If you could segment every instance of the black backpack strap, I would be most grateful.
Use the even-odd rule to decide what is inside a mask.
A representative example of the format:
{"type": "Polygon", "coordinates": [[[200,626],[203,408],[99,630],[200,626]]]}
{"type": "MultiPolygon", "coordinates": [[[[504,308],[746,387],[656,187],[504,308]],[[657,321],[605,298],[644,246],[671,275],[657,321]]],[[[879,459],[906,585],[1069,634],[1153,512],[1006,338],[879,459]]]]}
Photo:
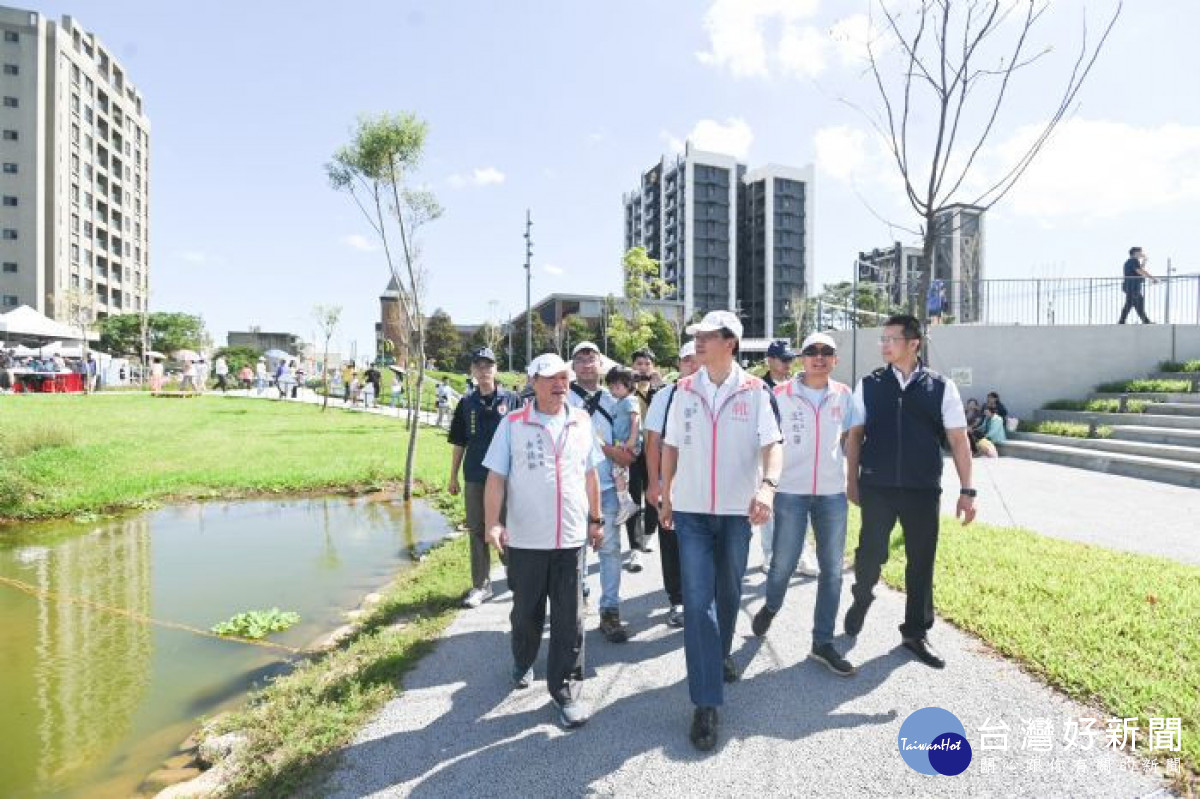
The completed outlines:
{"type": "Polygon", "coordinates": [[[599,390],[594,394],[589,396],[586,390],[576,383],[571,383],[571,390],[584,400],[584,408],[590,416],[594,416],[598,412],[606,419],[611,429],[613,423],[613,419],[610,413],[600,405],[602,394],[599,390]]]}
{"type": "Polygon", "coordinates": [[[667,403],[664,415],[664,419],[662,435],[665,439],[666,432],[668,427],[670,411],[677,388],[677,384],[670,386],[667,403]]]}

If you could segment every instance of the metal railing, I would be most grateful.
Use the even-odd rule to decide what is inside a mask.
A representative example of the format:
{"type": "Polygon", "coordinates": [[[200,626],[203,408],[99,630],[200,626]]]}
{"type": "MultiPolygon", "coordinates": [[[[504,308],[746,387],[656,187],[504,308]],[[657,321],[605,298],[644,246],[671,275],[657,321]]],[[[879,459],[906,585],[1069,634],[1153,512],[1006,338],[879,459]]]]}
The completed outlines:
{"type": "MultiPolygon", "coordinates": [[[[944,282],[945,290],[941,322],[949,324],[994,325],[1093,325],[1118,323],[1127,300],[1122,277],[1047,278],[944,282]]],[[[1145,312],[1152,322],[1162,324],[1200,324],[1200,274],[1185,274],[1142,281],[1145,312]]],[[[874,326],[876,313],[908,312],[926,298],[913,298],[910,304],[898,302],[885,285],[859,283],[858,327],[874,326]]],[[[854,310],[841,304],[835,313],[825,310],[825,323],[835,327],[853,327],[854,310]]],[[[1127,323],[1140,323],[1136,310],[1130,310],[1127,323]]]]}

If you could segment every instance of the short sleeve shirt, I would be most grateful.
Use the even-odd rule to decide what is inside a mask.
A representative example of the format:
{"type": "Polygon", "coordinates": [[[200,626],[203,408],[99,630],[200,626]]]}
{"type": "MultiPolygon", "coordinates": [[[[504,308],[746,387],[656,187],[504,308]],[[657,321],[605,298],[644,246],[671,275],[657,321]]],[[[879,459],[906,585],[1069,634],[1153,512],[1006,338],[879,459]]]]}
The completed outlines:
{"type": "MultiPolygon", "coordinates": [[[[946,430],[963,429],[967,427],[965,412],[957,386],[954,381],[946,378],[941,409],[943,426],[946,430]]],[[[852,426],[863,426],[866,421],[866,414],[862,380],[859,380],[854,390],[852,414],[856,421],[852,426]]],[[[918,367],[906,380],[900,370],[893,366],[892,370],[903,391],[923,366],[918,367]]]]}
{"type": "MultiPolygon", "coordinates": [[[[511,419],[507,415],[498,426],[483,462],[484,467],[503,476],[507,476],[511,466],[511,419]]],[[[533,414],[536,420],[545,427],[550,436],[556,441],[560,439],[568,419],[569,410],[565,407],[561,413],[552,416],[533,409],[533,414]]],[[[593,445],[589,455],[588,470],[595,469],[605,461],[605,457],[598,441],[593,436],[593,445]]]]}

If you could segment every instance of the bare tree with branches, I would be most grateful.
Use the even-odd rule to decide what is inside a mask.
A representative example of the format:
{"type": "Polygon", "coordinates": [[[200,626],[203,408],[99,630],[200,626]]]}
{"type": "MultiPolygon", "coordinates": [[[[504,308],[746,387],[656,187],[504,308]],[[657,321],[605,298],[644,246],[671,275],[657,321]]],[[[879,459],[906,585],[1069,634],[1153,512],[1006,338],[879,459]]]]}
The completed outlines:
{"type": "Polygon", "coordinates": [[[1123,10],[1120,0],[1094,46],[1089,43],[1085,18],[1078,52],[1049,116],[1020,155],[991,178],[980,180],[976,166],[994,132],[1003,107],[1013,94],[1013,79],[1053,51],[1050,46],[1037,47],[1030,40],[1048,7],[1048,0],[918,0],[913,11],[901,13],[887,0],[873,0],[883,18],[880,35],[867,38],[866,56],[882,106],[865,115],[883,139],[903,182],[906,199],[921,221],[919,230],[894,225],[922,236],[924,263],[919,282],[917,312],[924,322],[936,237],[950,233],[936,218],[950,205],[967,204],[985,211],[1001,200],[1025,173],[1063,119],[1074,111],[1078,94],[1123,10]]]}
{"type": "Polygon", "coordinates": [[[329,354],[330,342],[339,323],[342,310],[342,306],[317,304],[312,311],[312,316],[319,328],[324,340],[321,373],[323,390],[322,409],[323,413],[327,408],[330,389],[329,380],[329,354]]]}

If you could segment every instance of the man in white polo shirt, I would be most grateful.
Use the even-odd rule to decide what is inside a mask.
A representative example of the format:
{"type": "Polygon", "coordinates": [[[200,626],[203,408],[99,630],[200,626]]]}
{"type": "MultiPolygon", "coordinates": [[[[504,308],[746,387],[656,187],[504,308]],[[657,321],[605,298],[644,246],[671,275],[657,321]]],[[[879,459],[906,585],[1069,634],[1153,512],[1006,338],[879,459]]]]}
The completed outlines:
{"type": "Polygon", "coordinates": [[[589,542],[595,547],[602,539],[603,521],[599,516],[600,492],[596,469],[601,460],[588,414],[565,404],[571,378],[571,368],[555,353],[537,357],[528,367],[535,399],[500,422],[483,463],[489,472],[485,488],[485,512],[488,543],[505,553],[509,586],[513,595],[512,624],[513,682],[518,689],[528,687],[542,637],[548,600],[550,609],[550,636],[546,675],[547,685],[563,726],[572,729],[586,723],[589,714],[578,695],[583,670],[582,581],[583,550],[589,542]],[[499,521],[507,494],[506,523],[499,521]]]}
{"type": "Polygon", "coordinates": [[[700,371],[680,381],[663,437],[661,526],[676,530],[679,544],[685,616],[685,648],[690,696],[695,707],[689,738],[698,750],[711,750],[717,742],[717,707],[723,704],[723,682],[734,682],[740,675],[730,654],[747,560],[752,525],[769,520],[782,465],[780,430],[772,399],[762,380],[745,372],[736,362],[743,326],[730,311],[714,311],[686,329],[694,337],[700,371]]]}
{"type": "Polygon", "coordinates": [[[752,628],[756,636],[764,636],[783,604],[791,576],[801,556],[807,527],[811,518],[820,568],[813,626],[813,643],[810,656],[840,676],[852,676],[856,669],[832,646],[841,591],[848,509],[844,441],[850,428],[862,423],[855,419],[851,387],[829,379],[837,362],[835,341],[825,333],[813,333],[801,344],[804,372],[774,387],[784,437],[783,470],[774,503],[775,527],[775,549],[767,579],[766,602],[754,617],[752,628]]]}

